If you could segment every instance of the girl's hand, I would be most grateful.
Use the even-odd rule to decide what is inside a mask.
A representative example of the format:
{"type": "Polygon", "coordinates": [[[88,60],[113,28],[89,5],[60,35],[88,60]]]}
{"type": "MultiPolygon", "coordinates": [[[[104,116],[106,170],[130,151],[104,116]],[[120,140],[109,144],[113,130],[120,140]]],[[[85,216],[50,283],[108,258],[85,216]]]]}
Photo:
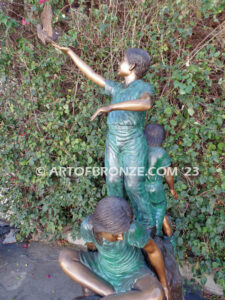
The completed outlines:
{"type": "Polygon", "coordinates": [[[167,300],[173,300],[169,290],[167,287],[165,287],[163,288],[165,293],[166,299],[167,300]]]}

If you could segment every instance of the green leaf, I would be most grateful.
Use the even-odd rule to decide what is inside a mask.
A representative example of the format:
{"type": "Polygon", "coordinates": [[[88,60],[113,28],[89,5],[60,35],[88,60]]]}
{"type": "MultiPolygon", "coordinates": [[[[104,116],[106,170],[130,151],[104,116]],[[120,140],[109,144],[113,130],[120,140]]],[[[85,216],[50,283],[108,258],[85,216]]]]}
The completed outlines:
{"type": "Polygon", "coordinates": [[[188,108],[188,113],[191,117],[192,116],[194,115],[194,111],[192,107],[188,108]]]}
{"type": "Polygon", "coordinates": [[[183,245],[183,239],[180,237],[178,237],[177,242],[178,245],[181,246],[183,245]]]}
{"type": "Polygon", "coordinates": [[[207,278],[204,276],[200,278],[202,279],[200,280],[202,285],[205,285],[207,281],[207,278]]]}

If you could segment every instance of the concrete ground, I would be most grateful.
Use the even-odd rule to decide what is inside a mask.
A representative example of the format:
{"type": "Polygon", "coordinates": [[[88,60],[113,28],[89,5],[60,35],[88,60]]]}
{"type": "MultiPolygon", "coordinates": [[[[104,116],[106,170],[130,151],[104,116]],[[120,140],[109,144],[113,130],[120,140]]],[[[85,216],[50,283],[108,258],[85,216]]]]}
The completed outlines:
{"type": "Polygon", "coordinates": [[[0,300],[71,300],[76,296],[82,295],[80,286],[71,280],[61,269],[57,261],[59,252],[62,248],[56,245],[33,242],[27,247],[27,243],[19,243],[4,245],[0,245],[0,300]]]}

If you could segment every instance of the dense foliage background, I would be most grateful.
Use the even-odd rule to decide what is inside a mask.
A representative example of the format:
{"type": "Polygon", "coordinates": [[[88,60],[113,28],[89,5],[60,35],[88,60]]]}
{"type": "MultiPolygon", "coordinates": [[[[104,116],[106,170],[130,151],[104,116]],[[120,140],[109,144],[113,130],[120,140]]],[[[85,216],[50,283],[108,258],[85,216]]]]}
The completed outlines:
{"type": "MultiPolygon", "coordinates": [[[[179,259],[195,263],[195,273],[200,276],[203,272],[217,271],[214,278],[222,285],[224,275],[221,271],[223,266],[224,190],[225,184],[222,172],[224,164],[224,130],[223,126],[224,88],[224,60],[225,14],[224,10],[225,1],[213,0],[173,0],[91,1],[51,0],[54,16],[54,26],[59,33],[59,44],[70,47],[98,72],[107,78],[116,79],[117,65],[125,49],[129,47],[142,47],[150,53],[152,60],[151,69],[144,79],[152,83],[156,92],[155,106],[148,114],[146,122],[157,122],[164,125],[167,132],[166,148],[169,152],[174,166],[179,169],[178,175],[175,179],[179,200],[171,198],[167,189],[168,201],[168,213],[172,218],[177,239],[177,255],[179,259]],[[193,176],[193,167],[199,167],[199,176],[193,176]],[[192,168],[189,176],[185,176],[188,167],[192,168]]],[[[98,200],[106,195],[105,178],[89,176],[69,176],[68,169],[65,177],[54,172],[49,176],[50,171],[54,166],[59,172],[59,167],[104,166],[104,150],[106,129],[106,117],[101,117],[90,123],[90,117],[98,107],[110,102],[110,98],[102,95],[100,89],[84,77],[73,64],[70,59],[50,46],[44,46],[37,40],[36,29],[45,0],[9,0],[0,2],[0,38],[1,42],[0,63],[0,182],[3,188],[1,212],[11,214],[11,223],[20,228],[21,237],[34,233],[41,232],[45,235],[53,233],[55,237],[60,238],[66,225],[72,225],[76,235],[82,217],[92,212],[98,200]],[[38,175],[36,169],[41,167],[43,175],[38,175]]],[[[202,276],[202,284],[206,280],[202,276]]]]}

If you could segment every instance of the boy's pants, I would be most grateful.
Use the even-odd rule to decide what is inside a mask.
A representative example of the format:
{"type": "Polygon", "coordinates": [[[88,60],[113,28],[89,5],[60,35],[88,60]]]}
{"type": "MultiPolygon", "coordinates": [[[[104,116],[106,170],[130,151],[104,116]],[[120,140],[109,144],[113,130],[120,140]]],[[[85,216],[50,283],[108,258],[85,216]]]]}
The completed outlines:
{"type": "Polygon", "coordinates": [[[129,198],[135,215],[140,222],[147,228],[153,227],[154,225],[151,214],[151,209],[148,194],[145,189],[145,175],[147,171],[147,154],[148,150],[145,137],[141,128],[130,126],[115,126],[109,128],[107,136],[105,154],[106,180],[108,196],[115,196],[124,198],[124,187],[129,198]]]}

